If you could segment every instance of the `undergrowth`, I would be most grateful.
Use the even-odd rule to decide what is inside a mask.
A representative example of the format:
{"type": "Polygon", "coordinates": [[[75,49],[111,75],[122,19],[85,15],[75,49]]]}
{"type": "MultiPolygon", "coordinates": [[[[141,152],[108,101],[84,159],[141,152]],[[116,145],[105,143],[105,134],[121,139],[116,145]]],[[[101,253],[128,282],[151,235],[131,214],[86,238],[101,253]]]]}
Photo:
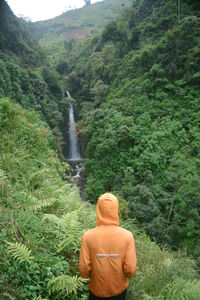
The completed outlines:
{"type": "MultiPolygon", "coordinates": [[[[78,268],[78,260],[82,233],[96,225],[96,218],[95,207],[81,201],[77,188],[69,182],[69,168],[67,164],[60,161],[56,154],[50,147],[52,135],[47,125],[43,123],[35,112],[30,112],[23,109],[18,105],[11,104],[8,99],[0,99],[0,224],[0,299],[10,299],[59,300],[63,299],[79,300],[86,300],[88,296],[87,280],[80,278],[78,268]]],[[[120,199],[121,226],[131,230],[135,236],[138,261],[138,271],[135,277],[131,280],[127,299],[200,299],[200,283],[199,276],[195,268],[195,262],[185,256],[180,252],[174,253],[168,249],[160,249],[157,244],[151,241],[138,227],[133,220],[128,218],[126,201],[120,199]]]]}

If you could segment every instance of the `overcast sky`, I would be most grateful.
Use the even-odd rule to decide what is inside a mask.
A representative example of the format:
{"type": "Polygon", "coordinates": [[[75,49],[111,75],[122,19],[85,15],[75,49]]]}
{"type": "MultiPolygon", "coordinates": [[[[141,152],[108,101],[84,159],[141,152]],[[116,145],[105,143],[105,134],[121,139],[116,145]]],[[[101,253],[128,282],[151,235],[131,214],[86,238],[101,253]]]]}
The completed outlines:
{"type": "MultiPolygon", "coordinates": [[[[22,15],[31,19],[31,21],[35,22],[36,21],[49,19],[62,14],[64,12],[71,9],[79,8],[85,5],[85,4],[84,0],[6,0],[13,12],[16,16],[20,16],[22,15]]],[[[91,0],[91,3],[102,1],[103,0],[91,0]]]]}

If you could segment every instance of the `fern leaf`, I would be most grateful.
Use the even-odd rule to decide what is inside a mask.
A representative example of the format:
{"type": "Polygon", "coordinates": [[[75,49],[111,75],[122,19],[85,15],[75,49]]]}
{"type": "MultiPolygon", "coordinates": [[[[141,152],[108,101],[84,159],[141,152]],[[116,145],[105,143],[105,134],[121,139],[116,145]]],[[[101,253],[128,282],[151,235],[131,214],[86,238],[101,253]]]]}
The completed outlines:
{"type": "Polygon", "coordinates": [[[63,219],[56,216],[57,215],[51,214],[44,214],[44,216],[43,220],[48,220],[53,223],[61,229],[62,229],[62,231],[66,232],[66,225],[63,219]]]}
{"type": "Polygon", "coordinates": [[[54,189],[54,193],[57,197],[57,194],[61,193],[62,195],[64,193],[65,195],[68,191],[69,192],[71,185],[69,184],[66,184],[62,185],[59,189],[55,190],[54,189]]]}
{"type": "Polygon", "coordinates": [[[165,300],[178,300],[176,299],[183,300],[199,300],[200,298],[200,281],[198,280],[194,280],[192,281],[188,280],[188,281],[178,278],[175,282],[171,283],[163,289],[161,295],[163,295],[165,300]]]}
{"type": "Polygon", "coordinates": [[[186,300],[196,300],[200,299],[200,281],[195,280],[191,281],[187,281],[183,280],[182,283],[183,287],[182,292],[181,299],[186,300]]]}
{"type": "Polygon", "coordinates": [[[36,201],[35,203],[30,206],[29,205],[29,209],[31,209],[33,211],[40,210],[44,208],[53,206],[57,200],[58,199],[56,199],[52,198],[54,199],[49,199],[45,201],[45,200],[40,201],[36,201]]]}
{"type": "Polygon", "coordinates": [[[31,256],[31,250],[28,249],[25,245],[18,243],[19,242],[13,243],[7,242],[8,246],[8,250],[11,255],[15,259],[19,261],[20,263],[23,262],[28,262],[30,264],[32,259],[35,257],[31,256]]]}
{"type": "Polygon", "coordinates": [[[83,283],[87,281],[87,280],[77,276],[61,275],[62,276],[55,277],[49,281],[48,286],[50,294],[59,292],[64,293],[65,293],[68,295],[73,294],[71,293],[77,294],[77,289],[83,286],[83,283]]]}

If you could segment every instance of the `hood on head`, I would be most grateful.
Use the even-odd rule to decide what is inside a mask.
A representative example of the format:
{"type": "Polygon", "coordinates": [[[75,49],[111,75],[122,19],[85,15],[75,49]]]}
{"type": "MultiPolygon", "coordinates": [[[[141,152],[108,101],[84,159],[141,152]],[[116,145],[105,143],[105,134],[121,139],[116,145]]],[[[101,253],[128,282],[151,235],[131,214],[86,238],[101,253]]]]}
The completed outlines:
{"type": "Polygon", "coordinates": [[[118,200],[115,196],[110,193],[105,193],[98,199],[97,206],[97,224],[100,225],[114,225],[118,226],[119,224],[119,219],[118,212],[119,204],[118,200]]]}

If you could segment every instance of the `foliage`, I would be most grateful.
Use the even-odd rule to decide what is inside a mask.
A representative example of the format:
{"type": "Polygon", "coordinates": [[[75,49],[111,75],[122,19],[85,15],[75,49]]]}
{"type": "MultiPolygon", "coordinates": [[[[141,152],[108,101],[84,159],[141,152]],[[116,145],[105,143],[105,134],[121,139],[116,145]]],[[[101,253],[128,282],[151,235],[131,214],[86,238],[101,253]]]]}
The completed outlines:
{"type": "Polygon", "coordinates": [[[9,243],[8,241],[8,251],[14,259],[16,259],[20,262],[28,262],[30,265],[32,258],[33,260],[33,256],[29,255],[31,254],[31,251],[27,249],[27,247],[26,246],[19,243],[18,242],[14,243],[9,243]]]}
{"type": "MultiPolygon", "coordinates": [[[[44,47],[49,56],[52,63],[58,63],[62,61],[68,56],[75,52],[73,51],[80,47],[80,43],[77,42],[93,36],[94,34],[102,31],[106,23],[115,18],[121,13],[123,9],[131,4],[132,0],[124,0],[122,4],[120,0],[105,0],[91,5],[87,5],[82,8],[74,10],[70,10],[55,18],[49,20],[32,23],[30,22],[27,24],[29,29],[33,36],[38,39],[40,44],[44,47]]],[[[86,2],[91,2],[87,0],[86,2]]]]}
{"type": "Polygon", "coordinates": [[[195,281],[189,281],[185,282],[184,280],[179,280],[181,279],[177,280],[172,284],[164,289],[160,298],[160,299],[164,298],[165,299],[177,299],[188,300],[186,299],[197,300],[200,296],[200,287],[199,282],[195,281]]]}
{"type": "Polygon", "coordinates": [[[73,293],[77,294],[77,287],[83,287],[83,282],[87,280],[85,280],[77,276],[72,276],[63,275],[59,276],[50,280],[48,284],[49,285],[50,293],[56,294],[60,297],[72,294],[73,293]]]}
{"type": "Polygon", "coordinates": [[[17,56],[20,63],[24,67],[33,66],[39,66],[44,59],[44,54],[42,50],[38,45],[37,41],[31,36],[22,20],[16,17],[10,9],[6,1],[2,0],[0,3],[0,50],[5,54],[5,53],[12,56],[17,56]]]}
{"type": "Polygon", "coordinates": [[[1,71],[0,78],[0,87],[1,85],[0,94],[1,97],[7,96],[11,97],[13,101],[19,103],[25,108],[37,110],[50,125],[53,128],[59,127],[63,121],[63,117],[60,111],[60,103],[59,102],[62,98],[62,92],[59,86],[58,80],[56,76],[50,68],[44,68],[42,71],[42,75],[40,69],[34,72],[30,70],[24,70],[19,67],[16,63],[10,61],[6,61],[0,60],[0,67],[1,71]]]}
{"type": "MultiPolygon", "coordinates": [[[[53,138],[51,133],[46,124],[42,122],[36,113],[25,111],[17,105],[13,105],[6,99],[1,99],[0,104],[0,134],[1,138],[0,153],[1,178],[0,182],[1,216],[0,231],[1,249],[1,288],[0,293],[6,292],[11,293],[15,299],[23,298],[31,299],[37,295],[42,295],[48,298],[48,293],[47,284],[52,275],[56,276],[63,272],[68,272],[69,269],[68,264],[63,257],[57,258],[54,254],[53,248],[51,245],[52,233],[49,224],[45,225],[42,221],[42,209],[51,214],[52,209],[59,210],[58,201],[62,192],[63,197],[70,188],[62,179],[67,177],[65,173],[68,168],[65,164],[61,163],[54,152],[49,146],[52,142],[53,138]],[[6,241],[9,244],[8,251],[6,241]]],[[[62,210],[64,205],[60,205],[62,210]]]]}
{"type": "Polygon", "coordinates": [[[102,33],[83,44],[78,56],[75,55],[67,60],[68,65],[71,70],[67,81],[80,109],[80,116],[79,131],[87,141],[86,158],[86,173],[87,181],[85,190],[87,199],[94,203],[101,193],[112,190],[127,200],[129,204],[129,217],[136,218],[147,233],[159,243],[163,245],[167,244],[174,249],[186,249],[187,253],[199,259],[200,251],[199,237],[200,228],[199,185],[200,181],[199,164],[199,119],[198,115],[199,105],[199,10],[189,1],[183,2],[179,13],[176,1],[149,1],[133,1],[132,7],[124,11],[121,17],[106,25],[102,33]],[[72,64],[76,59],[76,65],[72,64]]]}
{"type": "Polygon", "coordinates": [[[61,102],[63,98],[63,92],[60,81],[59,74],[54,70],[46,59],[43,51],[36,40],[29,33],[26,24],[23,23],[23,20],[19,19],[13,14],[8,5],[4,0],[2,0],[0,4],[0,97],[10,97],[14,103],[19,103],[25,108],[31,110],[35,110],[39,112],[44,120],[47,121],[54,133],[55,139],[54,146],[61,151],[61,143],[62,139],[61,132],[66,115],[66,111],[63,111],[61,102]]]}
{"type": "MultiPolygon", "coordinates": [[[[199,237],[200,225],[199,190],[200,186],[199,159],[200,136],[199,131],[199,53],[199,5],[194,1],[183,1],[181,11],[177,9],[177,1],[134,0],[132,6],[123,12],[122,16],[108,24],[100,35],[79,44],[70,37],[64,48],[58,50],[56,43],[49,51],[54,54],[57,70],[63,77],[63,86],[72,92],[81,119],[78,128],[87,141],[86,164],[87,185],[85,190],[88,199],[94,203],[100,194],[106,191],[113,191],[120,200],[121,225],[135,235],[138,263],[138,274],[131,280],[128,295],[129,299],[195,299],[199,297],[199,278],[194,257],[198,260],[200,255],[199,237]],[[187,255],[194,255],[192,260],[187,255]],[[155,241],[162,245],[161,249],[155,241]],[[143,231],[147,232],[151,240],[143,231]]],[[[13,17],[5,1],[1,1],[0,56],[0,97],[11,97],[13,104],[7,99],[0,99],[0,243],[1,268],[0,285],[0,294],[15,299],[59,299],[87,300],[88,288],[78,273],[78,258],[82,233],[95,225],[95,206],[81,201],[77,190],[70,182],[68,165],[59,160],[55,151],[55,140],[45,121],[46,119],[55,133],[66,111],[67,100],[62,98],[59,75],[54,71],[49,63],[42,63],[42,58],[22,24],[13,17]],[[23,50],[27,54],[25,62],[22,56],[23,50]],[[5,28],[6,23],[8,28],[8,41],[5,28]],[[15,103],[20,103],[27,111],[15,103]]],[[[93,9],[91,4],[83,9],[93,9]]]]}
{"type": "MultiPolygon", "coordinates": [[[[96,220],[95,207],[80,200],[77,188],[73,187],[66,177],[67,165],[60,162],[56,154],[50,147],[52,134],[36,113],[24,110],[18,105],[12,104],[6,99],[0,99],[0,136],[1,140],[0,149],[0,214],[1,218],[0,225],[0,253],[1,257],[0,296],[9,295],[10,299],[40,299],[59,300],[63,299],[86,300],[88,295],[87,280],[79,278],[78,265],[80,243],[83,232],[95,226],[96,220]]],[[[184,291],[187,290],[188,297],[193,295],[193,291],[189,291],[191,286],[198,292],[199,276],[195,270],[194,263],[181,253],[173,253],[164,249],[162,250],[145,235],[132,220],[128,218],[127,203],[123,198],[119,196],[120,206],[120,216],[126,220],[121,222],[121,226],[130,230],[135,236],[138,260],[138,269],[137,276],[130,282],[129,295],[133,300],[134,295],[140,295],[139,299],[147,299],[144,297],[158,297],[164,295],[167,290],[175,295],[175,289],[179,286],[179,282],[185,282],[184,291]]]]}

